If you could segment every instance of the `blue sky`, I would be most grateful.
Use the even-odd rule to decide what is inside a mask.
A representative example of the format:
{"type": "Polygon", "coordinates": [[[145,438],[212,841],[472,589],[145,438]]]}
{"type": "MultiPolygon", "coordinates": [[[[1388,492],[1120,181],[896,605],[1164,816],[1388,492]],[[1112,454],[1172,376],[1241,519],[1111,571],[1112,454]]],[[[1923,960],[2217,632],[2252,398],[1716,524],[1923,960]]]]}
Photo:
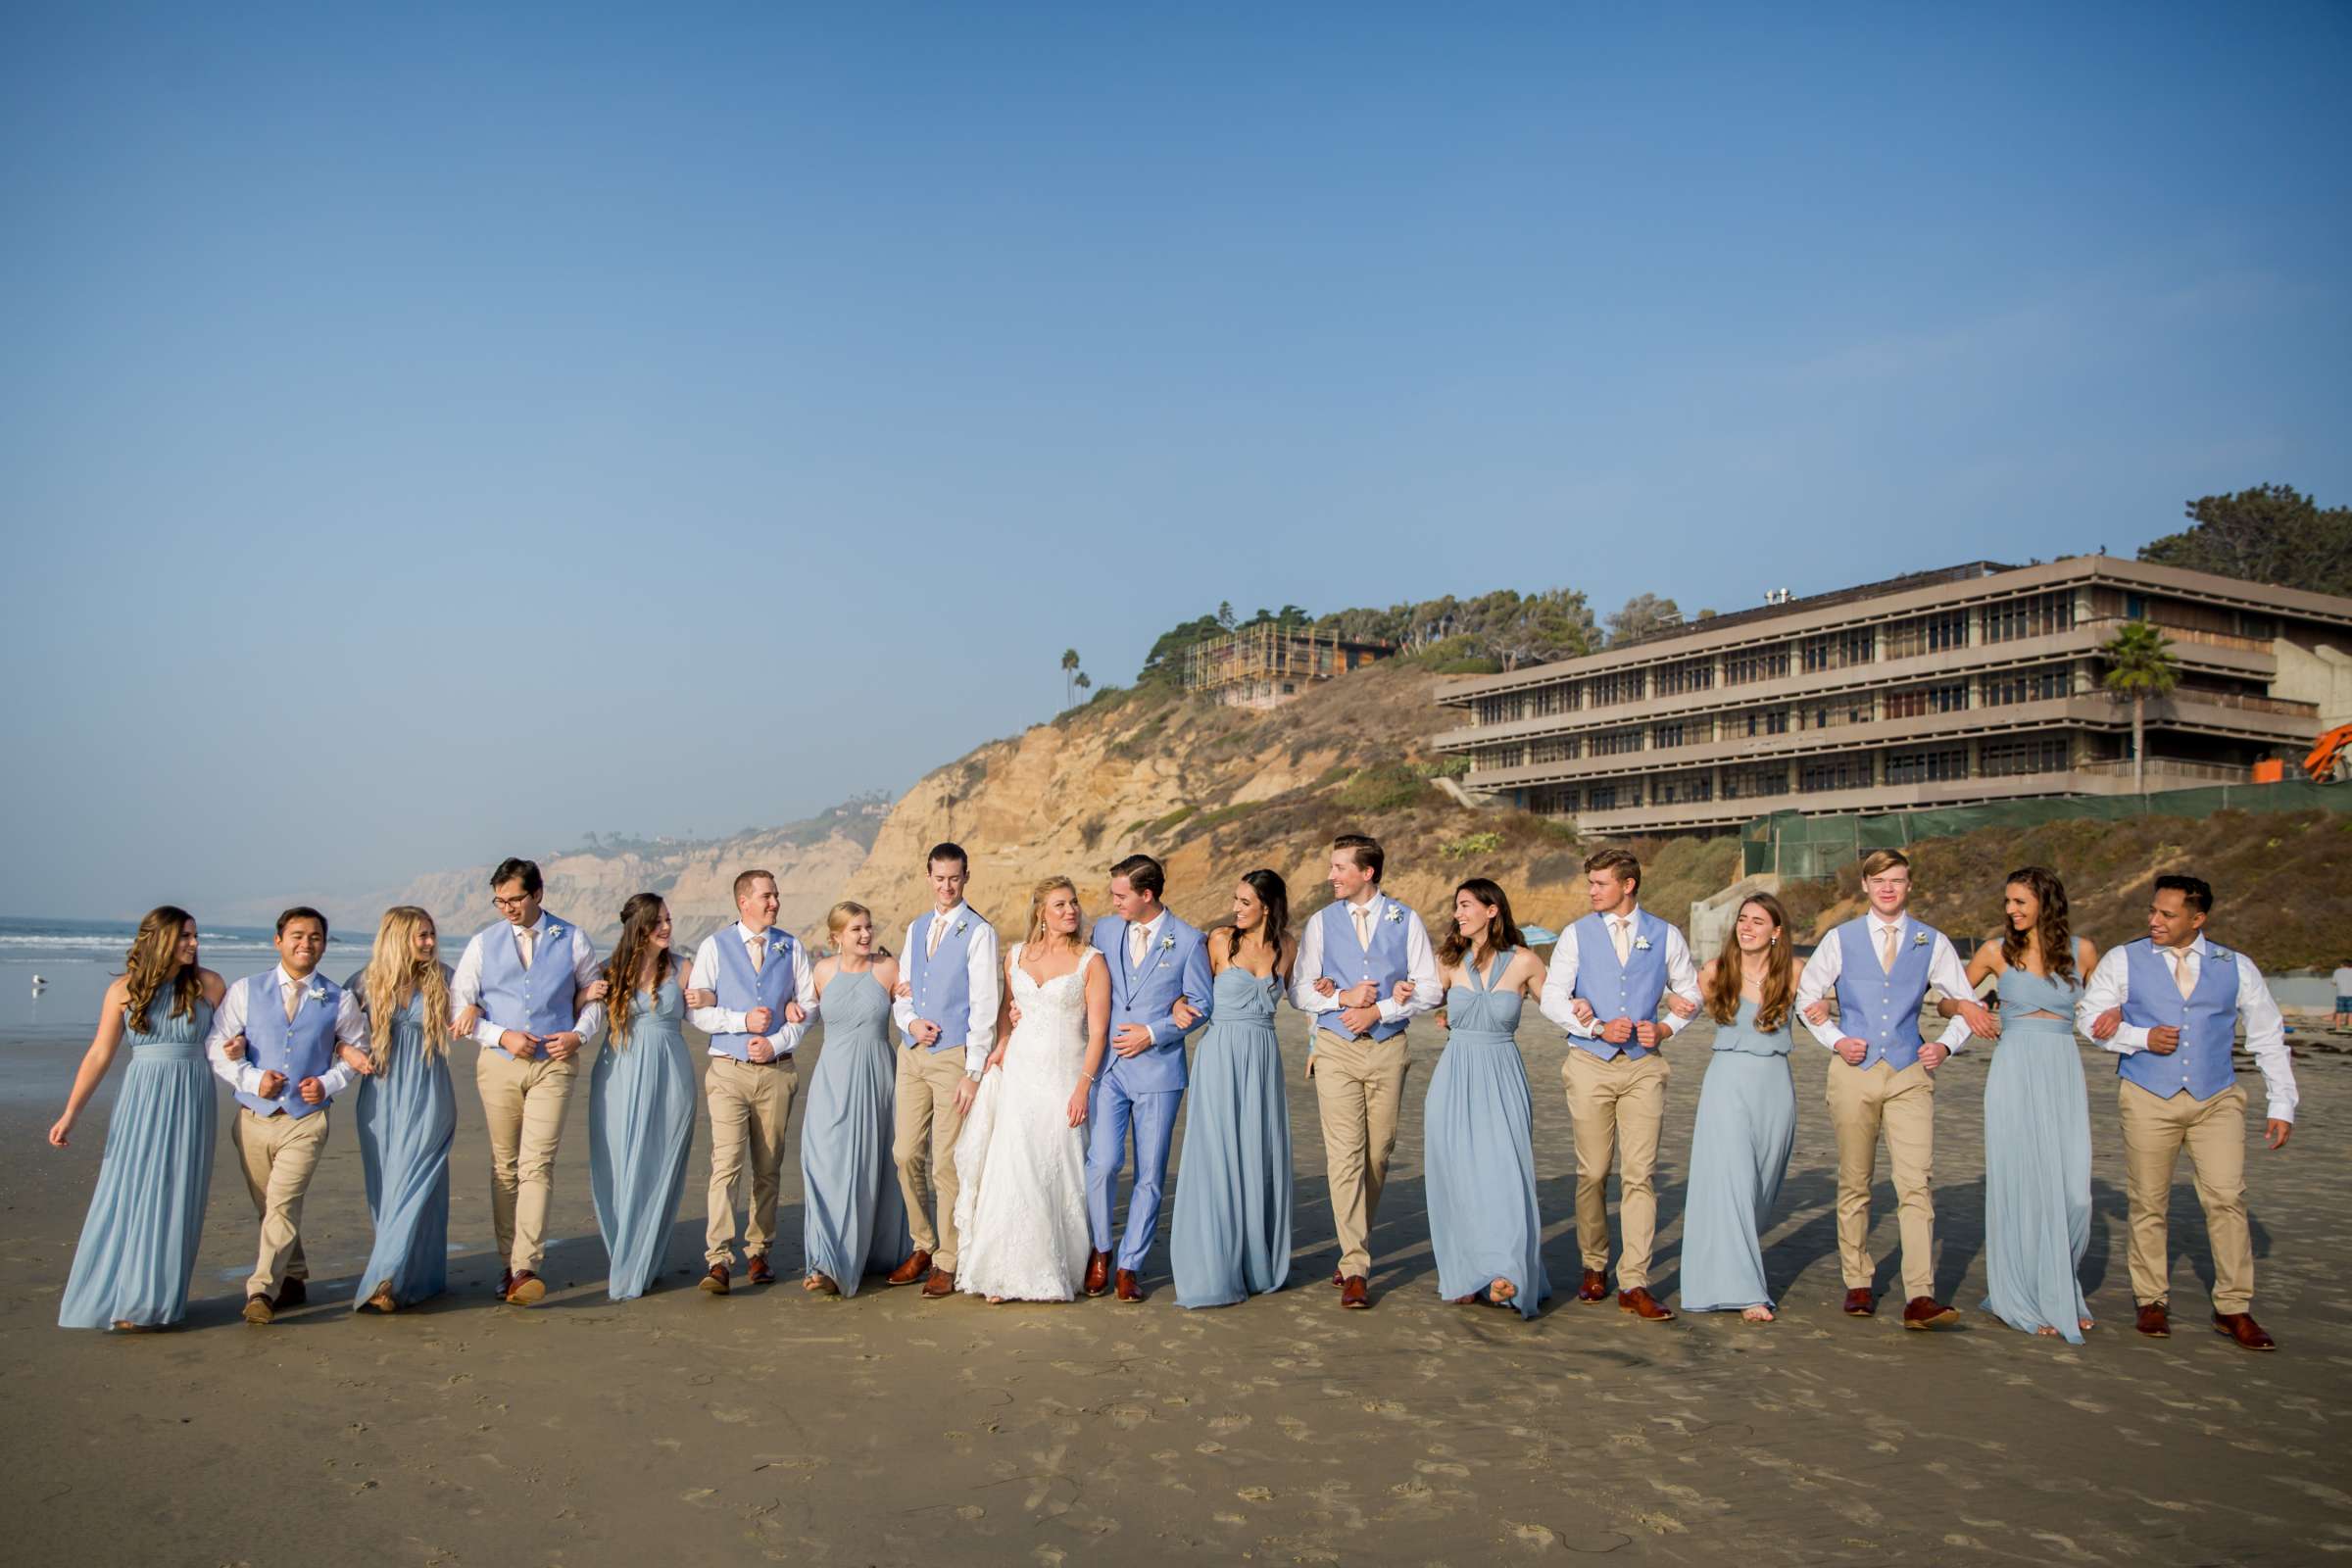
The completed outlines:
{"type": "Polygon", "coordinates": [[[1500,587],[1581,586],[1602,612],[1646,589],[1718,610],[1961,559],[2131,549],[2175,526],[2184,498],[2274,479],[2351,501],[2350,13],[2338,6],[1682,9],[1634,19],[1579,6],[1247,8],[0,8],[0,619],[12,761],[0,786],[0,912],[80,914],[352,890],[598,831],[721,834],[887,787],[1053,711],[1066,644],[1101,683],[1126,680],[1156,632],[1219,602],[1326,609],[1500,587]]]}

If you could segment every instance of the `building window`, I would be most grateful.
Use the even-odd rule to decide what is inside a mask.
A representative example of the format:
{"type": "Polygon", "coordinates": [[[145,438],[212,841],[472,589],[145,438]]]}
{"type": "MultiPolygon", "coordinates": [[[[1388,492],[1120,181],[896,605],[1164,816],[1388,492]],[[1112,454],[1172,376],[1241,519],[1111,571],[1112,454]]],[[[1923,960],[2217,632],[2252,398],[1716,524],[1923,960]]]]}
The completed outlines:
{"type": "Polygon", "coordinates": [[[1578,790],[1573,786],[1547,786],[1528,792],[1528,809],[1536,814],[1553,816],[1572,814],[1578,808],[1578,790]]]}
{"type": "Polygon", "coordinates": [[[1663,666],[1656,671],[1656,695],[1662,697],[1713,689],[1715,670],[1712,659],[1698,659],[1663,666]]]}
{"type": "Polygon", "coordinates": [[[1518,744],[1481,747],[1474,754],[1475,766],[1483,772],[1521,766],[1525,760],[1525,749],[1518,744]]]}
{"type": "Polygon", "coordinates": [[[1781,796],[1788,793],[1789,781],[1788,766],[1784,762],[1726,767],[1723,772],[1723,794],[1726,799],[1757,799],[1781,796]]]}
{"type": "Polygon", "coordinates": [[[1825,634],[1805,639],[1800,645],[1800,665],[1804,672],[1811,673],[1874,662],[1876,643],[1875,629],[1866,627],[1825,634]]]}
{"type": "Polygon", "coordinates": [[[1664,749],[1686,745],[1687,725],[1683,720],[1656,724],[1651,730],[1651,749],[1664,749]]]}
{"type": "Polygon", "coordinates": [[[1575,710],[1581,706],[1581,690],[1575,682],[1564,682],[1540,689],[1530,695],[1530,716],[1541,717],[1575,710]]]}
{"type": "Polygon", "coordinates": [[[1653,805],[1668,805],[1706,802],[1713,800],[1713,778],[1710,771],[1692,771],[1659,777],[1652,781],[1651,798],[1653,805]]]}
{"type": "Polygon", "coordinates": [[[1785,734],[1789,730],[1790,712],[1785,708],[1751,710],[1726,718],[1723,722],[1723,734],[1725,739],[1747,738],[1785,734]]]}
{"type": "Polygon", "coordinates": [[[1875,716],[1872,699],[1866,696],[1852,696],[1827,701],[1814,701],[1801,704],[1796,707],[1797,726],[1800,730],[1814,730],[1872,722],[1875,716]]]}
{"type": "Polygon", "coordinates": [[[1923,654],[1967,647],[1967,617],[1966,610],[1956,610],[1917,617],[1893,623],[1886,629],[1886,656],[1890,659],[1913,657],[1923,654]]]}
{"type": "Polygon", "coordinates": [[[1645,695],[1644,671],[1635,670],[1591,677],[1588,698],[1591,707],[1599,708],[1625,702],[1642,700],[1645,695]]]}
{"type": "Polygon", "coordinates": [[[1486,726],[1518,721],[1526,716],[1525,694],[1510,695],[1485,697],[1478,700],[1476,711],[1476,724],[1486,726]]]}
{"type": "Polygon", "coordinates": [[[1886,765],[1886,782],[1889,784],[1914,784],[1923,782],[1966,779],[1968,775],[1968,754],[1965,747],[1940,748],[1891,752],[1887,754],[1886,765]]]}
{"type": "Polygon", "coordinates": [[[1583,754],[1583,738],[1578,736],[1545,737],[1533,742],[1529,749],[1529,762],[1537,764],[1578,760],[1583,754]]]}
{"type": "Polygon", "coordinates": [[[1595,757],[1622,755],[1642,750],[1642,731],[1639,728],[1625,728],[1600,732],[1593,736],[1592,750],[1595,757]]]}
{"type": "Polygon", "coordinates": [[[1986,606],[1984,611],[1985,642],[1992,643],[2048,635],[2072,628],[2074,616],[2074,595],[2070,592],[2053,592],[1997,602],[1986,606]]]}
{"type": "Polygon", "coordinates": [[[1788,645],[1785,644],[1745,650],[1724,656],[1723,680],[1727,686],[1787,677],[1790,669],[1790,655],[1788,645]]]}
{"type": "Polygon", "coordinates": [[[2020,703],[2054,700],[2070,695],[2072,682],[2069,666],[2061,664],[2026,670],[2008,671],[1985,675],[1984,679],[1983,702],[1985,707],[2007,706],[2020,703]]]}
{"type": "Polygon", "coordinates": [[[1905,688],[1887,693],[1885,699],[1886,718],[1895,719],[1966,710],[1969,706],[1969,687],[1965,680],[1905,688]]]}
{"type": "Polygon", "coordinates": [[[2009,742],[1984,743],[1980,752],[1982,773],[1988,777],[2066,771],[2071,765],[2069,742],[2062,734],[2009,742]]]}
{"type": "Polygon", "coordinates": [[[1809,760],[1800,764],[1799,792],[1812,793],[1872,787],[1875,781],[1871,757],[1865,755],[1809,760]]]}
{"type": "Polygon", "coordinates": [[[1586,806],[1589,810],[1603,810],[1615,808],[1618,803],[1619,787],[1613,784],[1592,786],[1586,794],[1586,806]]]}

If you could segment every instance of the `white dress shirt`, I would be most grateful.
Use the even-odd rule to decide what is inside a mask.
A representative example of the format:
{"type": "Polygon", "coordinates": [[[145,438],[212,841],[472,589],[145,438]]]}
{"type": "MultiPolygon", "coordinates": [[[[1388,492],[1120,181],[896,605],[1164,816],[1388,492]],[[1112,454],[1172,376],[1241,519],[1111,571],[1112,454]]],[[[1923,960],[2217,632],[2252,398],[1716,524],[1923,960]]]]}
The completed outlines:
{"type": "MultiPolygon", "coordinates": [[[[1834,1051],[1839,1038],[1854,1038],[1838,1017],[1816,1025],[1804,1011],[1816,1001],[1832,995],[1842,967],[1843,940],[1835,930],[1804,962],[1804,971],[1792,1005],[1818,1043],[1834,1051]]],[[[1930,987],[1949,998],[1973,1003],[1977,996],[1953,945],[1938,931],[1933,935],[1928,977],[1930,987]]],[[[1907,914],[1888,921],[1873,908],[1866,916],[1873,953],[1884,951],[1889,931],[1899,945],[1907,914]]],[[[1959,1052],[1973,1036],[1966,1018],[1957,1015],[1947,1022],[1940,1041],[1947,1051],[1959,1052]]]]}
{"type": "MultiPolygon", "coordinates": [[[[1378,998],[1377,1006],[1382,1022],[1435,1011],[1445,1003],[1434,949],[1420,916],[1400,902],[1388,898],[1375,887],[1366,900],[1356,903],[1355,907],[1371,909],[1374,923],[1383,917],[1380,907],[1384,899],[1400,912],[1405,929],[1406,976],[1414,987],[1412,999],[1401,1005],[1395,1001],[1393,987],[1378,998]]],[[[1296,1008],[1312,1016],[1341,1008],[1336,996],[1326,997],[1316,990],[1315,982],[1323,977],[1323,921],[1319,913],[1303,922],[1293,973],[1291,1000],[1296,1008]]]]}
{"type": "MultiPolygon", "coordinates": [[[[223,1052],[227,1041],[245,1033],[248,1016],[248,993],[272,976],[256,976],[229,986],[215,1015],[205,1046],[213,1072],[236,1092],[257,1096],[265,1070],[253,1063],[250,1048],[242,1060],[230,1060],[223,1052]]],[[[368,1026],[355,990],[342,988],[333,1031],[338,1044],[366,1051],[368,1046],[368,1026]]],[[[325,1101],[330,1101],[352,1084],[356,1074],[337,1054],[319,1078],[325,1101]]],[[[276,983],[274,1001],[282,1009],[287,990],[305,991],[321,978],[316,974],[299,981],[287,973],[282,964],[271,971],[276,983]]]]}
{"type": "MultiPolygon", "coordinates": [[[[1598,1038],[1610,1020],[1596,1016],[1590,1024],[1579,1019],[1574,1010],[1574,987],[1580,971],[1581,954],[1572,928],[1556,945],[1538,1005],[1543,1015],[1578,1038],[1598,1038]]],[[[1696,1007],[1701,1004],[1695,966],[1681,929],[1668,923],[1665,956],[1668,994],[1683,998],[1696,1007]]],[[[1621,926],[1627,933],[1628,951],[1638,931],[1638,904],[1625,911],[1601,916],[1612,932],[1621,926]]],[[[1677,1016],[1668,1008],[1662,1023],[1669,1039],[1690,1020],[1677,1016]]]]}
{"type": "MultiPolygon", "coordinates": [[[[468,942],[456,968],[450,991],[453,1015],[481,1003],[482,944],[487,940],[517,941],[513,924],[503,921],[497,926],[475,934],[468,942]]],[[[577,986],[584,990],[601,978],[593,945],[579,924],[565,921],[564,930],[570,942],[570,965],[577,986]]],[[[603,1003],[591,1003],[578,1011],[573,1029],[586,1042],[603,1025],[606,1010],[603,1003]]],[[[476,1024],[472,1037],[484,1047],[499,1048],[502,1035],[509,1026],[499,1024],[486,1014],[476,1024]]],[[[544,952],[547,917],[544,910],[531,926],[533,955],[531,967],[535,968],[557,956],[544,952]]]]}
{"type": "MultiPolygon", "coordinates": [[[[2246,1047],[2264,1077],[2268,1101],[2267,1119],[2292,1122],[2299,1099],[2280,1011],[2255,962],[2241,951],[2231,950],[2237,968],[2237,1010],[2244,1027],[2246,1047]]],[[[2086,1036],[2099,1015],[2122,1006],[2129,994],[2129,958],[2126,945],[2117,945],[2101,956],[2078,1004],[2077,1022],[2086,1036]]],[[[2148,1027],[2122,1022],[2111,1040],[2093,1042],[2110,1052],[2126,1056],[2147,1049],[2148,1027]]],[[[2185,960],[2192,986],[2199,980],[2210,950],[2201,932],[2189,947],[2185,960]]]]}
{"type": "MultiPolygon", "coordinates": [[[[965,1046],[966,1073],[976,1078],[984,1072],[986,1061],[994,1047],[1002,988],[998,942],[994,929],[961,902],[947,912],[934,911],[933,919],[950,924],[961,917],[969,917],[973,926],[967,934],[966,954],[970,1015],[965,1046]]],[[[912,1043],[911,1026],[916,1017],[912,997],[893,999],[892,1017],[902,1034],[912,1043]]],[[[907,979],[921,919],[909,923],[900,962],[903,979],[907,979]]]]}
{"type": "MultiPolygon", "coordinates": [[[[797,939],[792,942],[792,989],[787,1001],[798,1001],[808,1017],[800,1025],[787,1022],[780,1005],[766,1034],[778,1061],[793,1054],[798,1043],[815,1023],[818,1008],[807,945],[797,939]]],[[[718,945],[722,940],[733,942],[749,960],[749,948],[755,936],[740,920],[704,939],[693,959],[693,989],[714,990],[721,960],[718,945]]],[[[714,1006],[692,1008],[689,1016],[695,1027],[708,1035],[748,1033],[748,1011],[714,1006]]],[[[772,926],[756,933],[760,943],[767,942],[772,926]]],[[[714,1045],[708,1054],[716,1056],[728,1054],[714,1045]]]]}

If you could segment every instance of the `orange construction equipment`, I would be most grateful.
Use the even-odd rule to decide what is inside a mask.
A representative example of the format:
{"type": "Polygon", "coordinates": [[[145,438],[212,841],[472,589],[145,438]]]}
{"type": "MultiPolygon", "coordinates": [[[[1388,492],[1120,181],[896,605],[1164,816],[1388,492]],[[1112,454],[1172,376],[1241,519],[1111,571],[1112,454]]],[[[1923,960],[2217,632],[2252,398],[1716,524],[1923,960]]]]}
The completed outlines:
{"type": "Polygon", "coordinates": [[[2346,753],[2352,749],[2352,725],[2342,725],[2322,734],[2302,764],[2306,775],[2315,782],[2330,782],[2336,779],[2341,768],[2352,761],[2346,753]]]}

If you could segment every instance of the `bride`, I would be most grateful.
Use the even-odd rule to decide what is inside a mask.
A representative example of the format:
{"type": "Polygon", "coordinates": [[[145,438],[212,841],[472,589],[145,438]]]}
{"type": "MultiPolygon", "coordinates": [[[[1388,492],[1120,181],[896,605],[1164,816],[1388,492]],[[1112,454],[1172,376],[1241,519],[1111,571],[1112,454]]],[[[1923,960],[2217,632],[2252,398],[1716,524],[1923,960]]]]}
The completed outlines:
{"type": "Polygon", "coordinates": [[[1062,1300],[1078,1296],[1092,1248],[1087,1215],[1083,1133],[1092,1088],[1105,1054],[1111,985],[1099,954],[1080,940],[1083,917],[1076,889],[1067,878],[1055,877],[1034,889],[1027,940],[1008,954],[996,1047],[954,1154],[960,1186],[954,1218],[962,1242],[956,1288],[991,1299],[1062,1300]],[[1017,1006],[1019,1025],[1007,1032],[1007,1018],[1017,1006]]]}

